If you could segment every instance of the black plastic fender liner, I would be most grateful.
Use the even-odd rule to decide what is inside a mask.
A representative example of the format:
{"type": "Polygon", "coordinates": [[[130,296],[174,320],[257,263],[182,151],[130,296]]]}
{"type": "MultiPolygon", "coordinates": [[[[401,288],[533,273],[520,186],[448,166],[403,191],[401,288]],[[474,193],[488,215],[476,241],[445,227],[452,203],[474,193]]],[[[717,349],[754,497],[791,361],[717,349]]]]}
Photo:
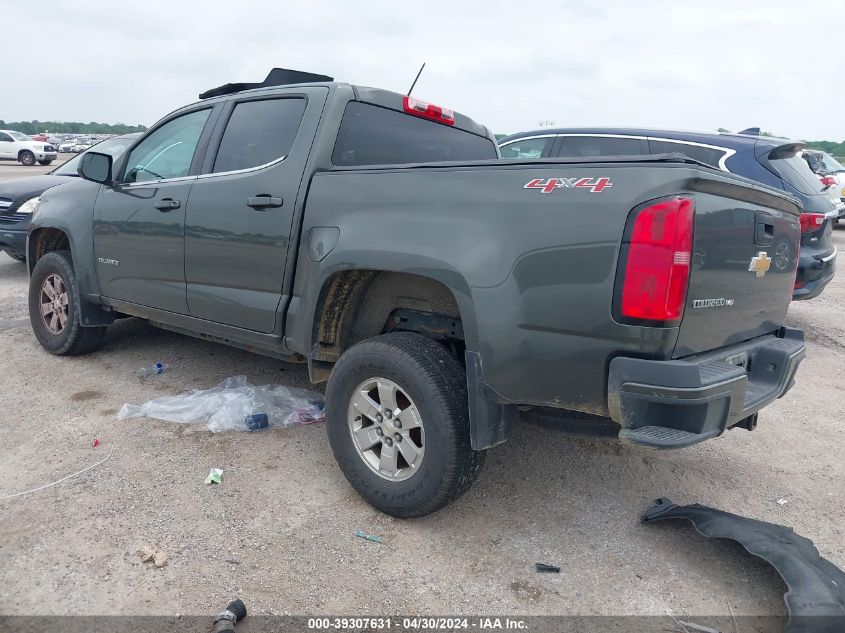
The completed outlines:
{"type": "Polygon", "coordinates": [[[845,633],[845,573],[832,563],[821,556],[811,540],[797,534],[789,527],[748,518],[697,504],[678,506],[666,498],[661,498],[641,517],[644,524],[665,519],[688,519],[700,534],[709,538],[727,538],[740,543],[749,553],[766,561],[780,574],[788,589],[784,598],[790,616],[784,633],[845,633]]]}

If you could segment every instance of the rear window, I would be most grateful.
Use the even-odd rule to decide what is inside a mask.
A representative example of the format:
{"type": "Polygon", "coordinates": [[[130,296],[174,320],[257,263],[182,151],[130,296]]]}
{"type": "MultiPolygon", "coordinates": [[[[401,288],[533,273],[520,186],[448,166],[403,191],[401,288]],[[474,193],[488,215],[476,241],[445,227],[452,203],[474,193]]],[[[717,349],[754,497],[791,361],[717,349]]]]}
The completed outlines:
{"type": "Polygon", "coordinates": [[[218,172],[235,171],[265,165],[289,154],[293,145],[307,103],[303,98],[279,98],[273,99],[246,101],[237,103],[228,121],[215,161],[213,171],[218,172]]]}
{"type": "Polygon", "coordinates": [[[700,146],[682,142],[674,142],[649,139],[649,142],[652,154],[674,153],[681,153],[690,158],[714,167],[720,168],[719,160],[726,154],[725,150],[700,146]]]}
{"type": "Polygon", "coordinates": [[[334,165],[345,166],[419,163],[445,161],[465,161],[498,158],[496,146],[491,140],[462,130],[382,107],[353,101],[347,105],[340,127],[332,158],[334,165]]]}
{"type": "Polygon", "coordinates": [[[814,174],[807,162],[801,157],[800,153],[785,154],[776,150],[771,154],[775,154],[779,158],[769,158],[768,163],[781,178],[801,193],[813,195],[821,193],[822,187],[818,176],[814,174]]]}

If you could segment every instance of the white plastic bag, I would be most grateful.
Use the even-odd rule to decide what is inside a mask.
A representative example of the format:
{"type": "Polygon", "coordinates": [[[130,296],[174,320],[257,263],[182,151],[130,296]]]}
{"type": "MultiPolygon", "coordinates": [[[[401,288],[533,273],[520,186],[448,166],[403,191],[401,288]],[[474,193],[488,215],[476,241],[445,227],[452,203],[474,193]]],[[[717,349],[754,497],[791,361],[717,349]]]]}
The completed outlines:
{"type": "Polygon", "coordinates": [[[324,400],[321,394],[302,389],[277,385],[254,386],[248,383],[244,375],[229,377],[214,388],[203,390],[195,390],[176,396],[163,397],[138,405],[124,404],[118,413],[118,419],[143,416],[180,423],[199,421],[204,421],[211,432],[231,430],[250,430],[245,420],[247,416],[263,413],[267,415],[269,426],[282,427],[319,422],[324,419],[324,400]]]}

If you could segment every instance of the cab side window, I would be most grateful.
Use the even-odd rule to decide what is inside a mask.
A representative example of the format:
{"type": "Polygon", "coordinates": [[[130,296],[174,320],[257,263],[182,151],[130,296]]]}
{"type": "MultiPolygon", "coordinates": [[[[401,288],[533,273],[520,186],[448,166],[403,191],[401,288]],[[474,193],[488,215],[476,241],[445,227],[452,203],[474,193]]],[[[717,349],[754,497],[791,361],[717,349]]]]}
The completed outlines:
{"type": "Polygon", "coordinates": [[[288,155],[292,149],[306,106],[306,100],[302,98],[277,98],[241,102],[236,105],[229,119],[214,162],[213,172],[223,172],[247,169],[267,164],[288,155]]]}
{"type": "Polygon", "coordinates": [[[557,152],[558,157],[587,157],[608,156],[643,155],[648,153],[647,146],[643,140],[635,138],[588,136],[563,136],[557,152]]]}
{"type": "Polygon", "coordinates": [[[7,134],[4,133],[0,133],[0,142],[13,142],[13,141],[12,137],[7,134]]]}
{"type": "Polygon", "coordinates": [[[192,162],[201,134],[212,109],[203,109],[180,116],[166,123],[154,131],[132,150],[127,160],[123,183],[136,183],[188,176],[192,162]]]}
{"type": "Polygon", "coordinates": [[[536,159],[543,157],[547,154],[548,149],[554,140],[554,136],[547,138],[529,138],[516,140],[500,147],[500,152],[503,159],[519,160],[536,159]]]}

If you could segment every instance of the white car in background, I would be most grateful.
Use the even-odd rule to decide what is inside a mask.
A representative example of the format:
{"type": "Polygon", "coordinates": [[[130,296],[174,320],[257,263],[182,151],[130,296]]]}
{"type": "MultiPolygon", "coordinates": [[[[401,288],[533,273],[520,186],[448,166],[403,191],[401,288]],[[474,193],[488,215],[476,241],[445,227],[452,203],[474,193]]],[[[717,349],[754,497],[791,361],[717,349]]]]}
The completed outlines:
{"type": "Polygon", "coordinates": [[[845,217],[845,167],[831,155],[823,151],[811,149],[806,149],[801,152],[802,157],[807,162],[811,169],[819,178],[822,184],[828,187],[827,192],[834,202],[838,211],[837,223],[845,217]]]}
{"type": "Polygon", "coordinates": [[[41,141],[35,141],[28,135],[12,130],[0,130],[0,160],[10,160],[19,162],[26,166],[32,166],[37,162],[42,165],[49,165],[57,156],[55,146],[41,141]]]}

